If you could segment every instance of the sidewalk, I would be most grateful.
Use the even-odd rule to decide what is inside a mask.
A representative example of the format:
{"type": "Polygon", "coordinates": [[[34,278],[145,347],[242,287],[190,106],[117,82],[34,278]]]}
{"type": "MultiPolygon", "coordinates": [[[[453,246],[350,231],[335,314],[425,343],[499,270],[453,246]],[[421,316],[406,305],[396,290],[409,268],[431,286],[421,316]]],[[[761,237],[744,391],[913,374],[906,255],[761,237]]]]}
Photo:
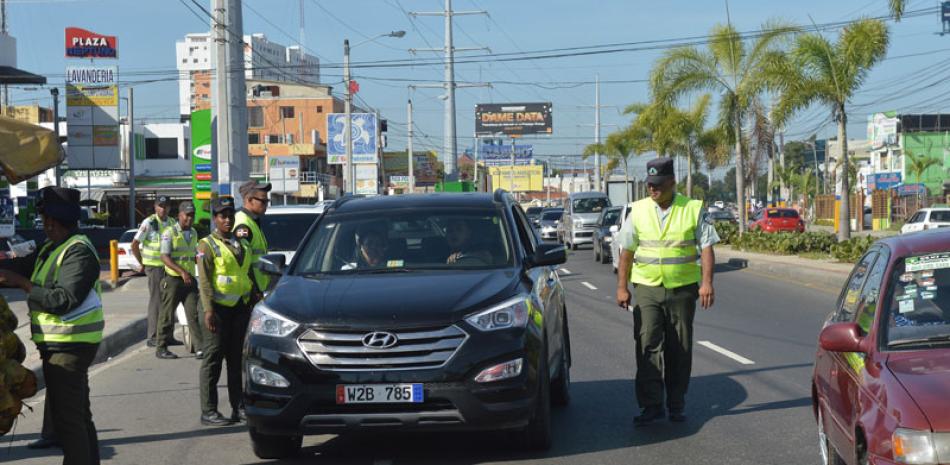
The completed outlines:
{"type": "MultiPolygon", "coordinates": [[[[851,231],[851,235],[852,237],[869,235],[876,238],[882,238],[897,235],[898,231],[882,230],[875,231],[869,230],[862,231],[851,231]]],[[[827,226],[808,224],[806,228],[807,232],[822,232],[835,234],[836,232],[833,226],[827,226]]]]}
{"type": "Polygon", "coordinates": [[[731,268],[742,269],[793,282],[806,287],[814,288],[838,294],[841,290],[853,268],[853,264],[841,263],[831,260],[821,260],[801,258],[796,256],[772,255],[735,250],[728,246],[717,246],[715,250],[717,263],[731,268]]]}
{"type": "MultiPolygon", "coordinates": [[[[106,325],[95,363],[99,363],[117,355],[127,348],[145,339],[146,327],[146,312],[148,297],[147,280],[143,277],[133,277],[120,282],[120,287],[113,289],[107,281],[103,280],[103,308],[106,325]]],[[[27,348],[27,357],[23,364],[27,368],[32,370],[41,378],[41,361],[35,345],[30,339],[30,322],[24,293],[18,289],[3,288],[0,292],[7,301],[18,319],[19,323],[15,332],[27,348]]],[[[40,388],[44,385],[40,378],[40,388]]]]}

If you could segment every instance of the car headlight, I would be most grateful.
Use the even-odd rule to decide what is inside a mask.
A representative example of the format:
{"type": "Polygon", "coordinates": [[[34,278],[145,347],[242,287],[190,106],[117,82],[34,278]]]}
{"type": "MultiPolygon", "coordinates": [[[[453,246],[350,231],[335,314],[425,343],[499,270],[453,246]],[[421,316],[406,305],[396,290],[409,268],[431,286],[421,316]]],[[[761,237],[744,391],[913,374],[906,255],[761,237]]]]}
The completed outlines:
{"type": "Polygon", "coordinates": [[[898,462],[910,465],[930,465],[950,462],[950,433],[933,433],[929,431],[921,431],[902,428],[898,428],[892,435],[892,442],[894,453],[894,459],[898,462]]]}
{"type": "Polygon", "coordinates": [[[289,381],[283,376],[275,372],[268,370],[256,365],[249,365],[249,379],[254,383],[260,385],[272,387],[285,388],[290,386],[289,381]]]}
{"type": "Polygon", "coordinates": [[[608,235],[604,237],[604,241],[608,243],[612,242],[612,238],[613,239],[611,235],[608,235]]]}
{"type": "Polygon", "coordinates": [[[574,227],[579,227],[583,226],[583,220],[581,219],[574,219],[573,222],[574,227]]]}
{"type": "Polygon", "coordinates": [[[266,307],[262,302],[254,307],[251,315],[249,325],[249,330],[251,334],[255,334],[278,337],[284,337],[296,330],[299,324],[279,315],[266,307]]]}
{"type": "Polygon", "coordinates": [[[483,331],[490,331],[511,328],[521,328],[525,327],[528,319],[529,305],[529,301],[527,296],[522,295],[503,302],[491,308],[479,312],[465,318],[465,321],[483,331]]]}

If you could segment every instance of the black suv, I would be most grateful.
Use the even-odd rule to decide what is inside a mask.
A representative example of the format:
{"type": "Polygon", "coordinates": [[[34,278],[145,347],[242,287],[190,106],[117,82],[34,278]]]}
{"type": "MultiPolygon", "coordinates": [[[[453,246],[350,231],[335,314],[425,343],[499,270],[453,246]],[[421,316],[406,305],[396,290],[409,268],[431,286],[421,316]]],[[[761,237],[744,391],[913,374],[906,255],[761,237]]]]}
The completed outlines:
{"type": "Polygon", "coordinates": [[[267,297],[253,311],[245,348],[245,402],[252,447],[259,458],[279,458],[297,454],[303,435],[375,430],[514,430],[526,448],[547,448],[550,444],[550,407],[568,403],[571,358],[564,292],[555,269],[566,259],[563,245],[541,243],[522,210],[506,192],[493,193],[408,195],[338,200],[311,227],[288,267],[282,255],[264,255],[256,266],[282,277],[267,297]]]}

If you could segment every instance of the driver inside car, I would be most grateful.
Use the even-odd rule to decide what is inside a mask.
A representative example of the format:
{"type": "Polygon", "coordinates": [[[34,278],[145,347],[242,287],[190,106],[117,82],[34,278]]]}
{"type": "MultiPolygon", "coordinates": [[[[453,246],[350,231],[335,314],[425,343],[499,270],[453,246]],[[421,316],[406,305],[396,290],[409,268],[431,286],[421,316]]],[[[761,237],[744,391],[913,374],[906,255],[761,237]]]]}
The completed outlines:
{"type": "Polygon", "coordinates": [[[358,245],[358,254],[355,262],[344,264],[341,270],[363,269],[384,267],[387,245],[386,233],[383,225],[368,225],[359,229],[356,236],[356,242],[358,245]]]}
{"type": "Polygon", "coordinates": [[[446,238],[450,251],[450,253],[446,260],[446,264],[454,264],[468,261],[472,264],[478,264],[487,265],[493,262],[492,255],[485,249],[476,245],[475,240],[471,226],[468,221],[460,219],[455,219],[448,222],[446,226],[446,238]]]}

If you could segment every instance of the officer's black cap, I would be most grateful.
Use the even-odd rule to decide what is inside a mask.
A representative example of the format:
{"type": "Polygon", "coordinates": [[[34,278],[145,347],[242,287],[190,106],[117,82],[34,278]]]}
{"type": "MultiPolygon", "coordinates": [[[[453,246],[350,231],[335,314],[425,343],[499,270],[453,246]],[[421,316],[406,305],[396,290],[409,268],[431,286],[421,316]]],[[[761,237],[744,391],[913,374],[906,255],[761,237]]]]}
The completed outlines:
{"type": "Polygon", "coordinates": [[[195,209],[194,204],[190,201],[185,200],[187,201],[182,201],[179,205],[179,212],[188,214],[193,213],[195,213],[195,209]]]}
{"type": "Polygon", "coordinates": [[[155,201],[155,205],[159,205],[165,207],[167,207],[169,203],[169,198],[163,195],[161,196],[156,197],[155,201]]]}
{"type": "Polygon", "coordinates": [[[660,157],[649,161],[647,164],[647,172],[646,183],[657,185],[662,184],[671,179],[675,179],[673,159],[666,157],[660,157]]]}
{"type": "Polygon", "coordinates": [[[55,186],[49,186],[39,190],[39,201],[37,207],[38,212],[64,223],[73,223],[78,222],[81,217],[80,194],[80,190],[55,186]]]}
{"type": "Polygon", "coordinates": [[[234,199],[229,196],[219,196],[212,201],[212,213],[216,215],[217,214],[222,213],[228,211],[234,212],[235,208],[234,199]]]}
{"type": "Polygon", "coordinates": [[[242,197],[246,197],[252,193],[257,191],[264,192],[270,192],[273,186],[269,183],[260,183],[256,180],[250,180],[243,183],[239,188],[239,192],[242,197]]]}

